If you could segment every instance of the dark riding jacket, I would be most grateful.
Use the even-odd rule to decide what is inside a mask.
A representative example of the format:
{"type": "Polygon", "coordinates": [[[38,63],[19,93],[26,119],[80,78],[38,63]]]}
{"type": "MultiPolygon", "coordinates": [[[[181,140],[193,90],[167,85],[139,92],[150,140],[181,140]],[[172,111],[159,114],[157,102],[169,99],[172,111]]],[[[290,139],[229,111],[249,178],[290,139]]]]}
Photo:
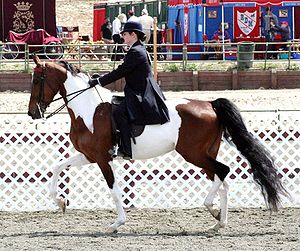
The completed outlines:
{"type": "Polygon", "coordinates": [[[163,94],[160,88],[154,79],[152,73],[150,60],[145,48],[141,42],[137,40],[132,46],[127,53],[122,64],[118,66],[118,68],[99,78],[101,85],[104,86],[124,77],[125,77],[126,84],[124,88],[125,100],[129,118],[132,123],[142,125],[159,124],[163,124],[169,121],[169,115],[167,107],[164,101],[165,99],[163,94]]]}

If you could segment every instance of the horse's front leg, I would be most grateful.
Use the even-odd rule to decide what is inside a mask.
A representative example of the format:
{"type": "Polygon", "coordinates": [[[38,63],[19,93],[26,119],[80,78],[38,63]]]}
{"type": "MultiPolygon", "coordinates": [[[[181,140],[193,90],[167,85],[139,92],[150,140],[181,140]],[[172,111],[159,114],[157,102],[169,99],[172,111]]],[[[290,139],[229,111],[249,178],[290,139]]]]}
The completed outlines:
{"type": "Polygon", "coordinates": [[[52,180],[50,188],[50,195],[51,197],[54,201],[57,206],[64,212],[65,212],[66,206],[66,201],[63,197],[59,196],[57,196],[57,188],[58,178],[61,172],[66,168],[68,168],[72,166],[80,166],[91,163],[89,162],[85,156],[81,153],[77,153],[77,154],[65,160],[59,162],[57,165],[53,166],[53,173],[52,180]]]}
{"type": "Polygon", "coordinates": [[[117,232],[118,227],[125,224],[126,218],[125,212],[122,205],[122,195],[118,185],[116,181],[115,181],[111,190],[111,194],[113,199],[115,203],[118,216],[116,221],[108,227],[108,232],[111,233],[117,232]]]}
{"type": "Polygon", "coordinates": [[[125,212],[122,205],[122,195],[121,191],[119,187],[111,166],[112,166],[113,162],[111,161],[102,161],[98,163],[98,164],[101,169],[103,174],[110,189],[111,194],[115,204],[118,216],[116,221],[112,224],[109,227],[107,231],[109,233],[115,233],[118,231],[118,227],[125,224],[126,217],[125,212]]]}

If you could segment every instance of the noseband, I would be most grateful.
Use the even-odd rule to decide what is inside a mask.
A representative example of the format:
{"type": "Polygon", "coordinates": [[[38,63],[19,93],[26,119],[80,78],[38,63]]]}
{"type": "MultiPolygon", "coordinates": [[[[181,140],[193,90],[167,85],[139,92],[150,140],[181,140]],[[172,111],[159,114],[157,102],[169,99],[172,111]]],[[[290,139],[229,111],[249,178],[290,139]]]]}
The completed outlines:
{"type": "Polygon", "coordinates": [[[46,111],[46,107],[48,106],[45,101],[44,98],[45,81],[46,77],[45,72],[45,63],[44,61],[42,67],[36,67],[34,70],[35,73],[41,73],[40,77],[39,78],[39,83],[38,83],[40,88],[39,89],[39,95],[37,99],[37,106],[40,114],[43,119],[44,117],[44,112],[46,111]]]}

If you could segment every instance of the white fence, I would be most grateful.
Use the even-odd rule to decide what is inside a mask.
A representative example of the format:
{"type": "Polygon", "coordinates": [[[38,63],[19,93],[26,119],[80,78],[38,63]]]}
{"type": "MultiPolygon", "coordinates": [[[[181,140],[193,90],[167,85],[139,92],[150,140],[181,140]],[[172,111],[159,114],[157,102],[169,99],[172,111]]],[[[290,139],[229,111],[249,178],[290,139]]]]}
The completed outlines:
{"type": "MultiPolygon", "coordinates": [[[[73,154],[74,150],[68,138],[69,124],[69,115],[57,115],[46,121],[32,121],[26,114],[0,114],[0,210],[25,211],[55,209],[54,203],[49,198],[49,187],[52,175],[51,170],[52,164],[73,154]]],[[[161,208],[172,207],[195,207],[202,206],[211,184],[199,168],[187,163],[176,152],[172,152],[163,156],[145,161],[136,161],[132,163],[125,161],[114,161],[116,175],[124,195],[124,207],[157,207],[161,208]]],[[[283,206],[300,206],[300,111],[274,111],[272,112],[243,112],[245,121],[250,131],[269,149],[276,160],[284,184],[293,198],[292,202],[283,197],[283,206]]],[[[108,188],[99,168],[94,165],[88,165],[78,168],[72,168],[62,173],[59,183],[59,193],[66,197],[70,202],[70,208],[82,208],[86,209],[114,207],[108,188]]],[[[231,167],[231,172],[226,179],[230,185],[229,200],[229,207],[259,207],[264,205],[263,199],[249,172],[249,165],[235,148],[223,142],[217,158],[231,167]]]]}

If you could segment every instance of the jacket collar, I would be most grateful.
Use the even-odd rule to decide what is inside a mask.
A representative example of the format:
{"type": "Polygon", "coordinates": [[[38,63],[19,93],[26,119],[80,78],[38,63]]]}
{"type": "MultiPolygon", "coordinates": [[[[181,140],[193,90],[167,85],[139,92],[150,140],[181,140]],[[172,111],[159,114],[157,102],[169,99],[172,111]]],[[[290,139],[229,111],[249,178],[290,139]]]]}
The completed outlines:
{"type": "Polygon", "coordinates": [[[136,41],[131,47],[134,47],[138,45],[142,45],[142,42],[141,44],[140,40],[136,41]]]}

